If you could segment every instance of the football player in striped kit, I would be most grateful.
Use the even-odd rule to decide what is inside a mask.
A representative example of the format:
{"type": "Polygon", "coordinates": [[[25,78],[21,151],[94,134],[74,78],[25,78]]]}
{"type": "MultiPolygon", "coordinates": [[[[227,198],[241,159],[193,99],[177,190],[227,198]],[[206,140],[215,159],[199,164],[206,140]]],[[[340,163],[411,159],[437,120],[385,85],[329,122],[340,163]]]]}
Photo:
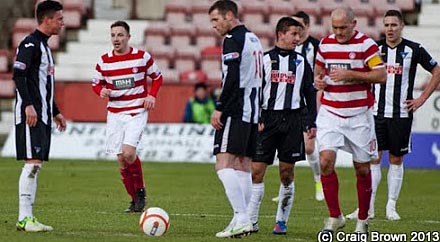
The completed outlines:
{"type": "MultiPolygon", "coordinates": [[[[421,44],[402,38],[402,33],[404,26],[403,16],[398,10],[390,10],[385,13],[383,24],[385,35],[385,39],[378,42],[382,57],[386,63],[387,71],[387,80],[386,84],[374,84],[375,103],[373,111],[375,122],[375,126],[378,143],[379,157],[373,160],[371,165],[372,183],[372,195],[369,212],[369,218],[375,217],[374,207],[376,192],[382,176],[381,174],[380,163],[383,151],[388,150],[389,158],[389,167],[387,176],[388,190],[388,199],[386,207],[386,218],[389,220],[400,220],[400,216],[396,210],[396,204],[401,188],[404,174],[403,161],[404,155],[411,151],[411,144],[410,140],[412,123],[414,112],[424,104],[438,86],[440,82],[440,68],[436,60],[434,60],[421,44]],[[413,92],[417,67],[419,63],[424,69],[432,74],[430,80],[419,97],[414,97],[413,92]]],[[[352,219],[356,218],[358,213],[358,209],[346,217],[352,219]]]]}
{"type": "Polygon", "coordinates": [[[316,116],[316,90],[313,86],[313,73],[309,64],[305,57],[295,51],[295,47],[299,43],[301,34],[304,26],[293,18],[285,16],[279,20],[276,27],[276,46],[265,54],[263,58],[264,72],[261,112],[259,123],[259,132],[257,138],[257,149],[252,164],[252,175],[253,181],[251,201],[248,208],[254,232],[258,231],[258,220],[259,210],[264,193],[264,176],[268,166],[273,164],[276,152],[278,152],[280,181],[279,194],[279,200],[273,234],[286,234],[288,221],[294,198],[294,172],[295,162],[305,159],[304,140],[302,126],[303,109],[307,108],[310,113],[310,121],[305,125],[308,127],[307,136],[313,139],[316,134],[315,120],[316,116]]]}
{"type": "Polygon", "coordinates": [[[128,24],[123,21],[116,21],[111,26],[111,41],[113,46],[112,50],[102,56],[96,65],[95,72],[92,85],[94,92],[102,98],[108,98],[106,136],[107,140],[106,147],[106,152],[112,154],[116,154],[119,164],[120,172],[124,186],[131,198],[130,207],[124,211],[127,213],[138,212],[142,212],[145,206],[146,194],[141,163],[139,158],[136,153],[144,128],[147,123],[148,111],[154,109],[156,100],[156,96],[163,80],[161,72],[151,56],[148,52],[129,46],[128,42],[130,38],[130,29],[128,24]],[[152,78],[152,84],[149,91],[147,87],[147,77],[152,78]]]}
{"type": "Polygon", "coordinates": [[[337,175],[335,171],[336,155],[339,149],[347,151],[353,155],[353,165],[356,172],[359,212],[355,232],[368,233],[368,212],[371,195],[371,181],[370,162],[378,157],[372,109],[375,100],[370,88],[373,83],[386,83],[385,65],[379,55],[379,49],[376,43],[370,38],[362,33],[355,30],[356,22],[352,8],[345,7],[334,10],[331,15],[332,34],[322,39],[319,46],[315,67],[315,87],[322,91],[321,104],[316,121],[317,127],[317,140],[320,154],[321,178],[325,199],[330,215],[325,224],[323,231],[331,233],[345,226],[345,219],[339,206],[338,192],[339,188],[337,175]]]}

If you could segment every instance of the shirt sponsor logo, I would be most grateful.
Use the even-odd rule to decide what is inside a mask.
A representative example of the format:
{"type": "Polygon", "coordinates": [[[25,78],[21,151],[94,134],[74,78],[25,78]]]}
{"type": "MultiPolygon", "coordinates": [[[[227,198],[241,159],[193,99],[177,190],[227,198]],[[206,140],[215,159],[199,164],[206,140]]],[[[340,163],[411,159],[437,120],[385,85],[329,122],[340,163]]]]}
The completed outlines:
{"type": "Polygon", "coordinates": [[[397,74],[401,75],[403,71],[403,66],[402,66],[398,63],[397,63],[393,65],[388,65],[388,64],[386,65],[387,73],[390,74],[397,74]]]}
{"type": "Polygon", "coordinates": [[[238,52],[232,52],[230,53],[224,54],[223,57],[223,61],[229,61],[237,59],[241,56],[240,55],[238,52]]]}
{"type": "Polygon", "coordinates": [[[348,63],[332,63],[331,65],[330,63],[328,68],[330,72],[331,72],[337,69],[350,70],[351,68],[350,64],[348,63]]]}
{"type": "Polygon", "coordinates": [[[129,89],[134,87],[135,85],[134,77],[128,77],[130,78],[125,78],[112,80],[114,89],[120,90],[125,89],[129,89]]]}
{"type": "Polygon", "coordinates": [[[25,70],[26,70],[26,64],[19,61],[15,61],[14,65],[13,66],[14,69],[25,70]]]}
{"type": "Polygon", "coordinates": [[[281,73],[277,70],[272,70],[271,73],[271,82],[277,83],[278,82],[283,82],[293,84],[295,83],[296,75],[291,72],[293,71],[289,71],[286,73],[281,73]]]}

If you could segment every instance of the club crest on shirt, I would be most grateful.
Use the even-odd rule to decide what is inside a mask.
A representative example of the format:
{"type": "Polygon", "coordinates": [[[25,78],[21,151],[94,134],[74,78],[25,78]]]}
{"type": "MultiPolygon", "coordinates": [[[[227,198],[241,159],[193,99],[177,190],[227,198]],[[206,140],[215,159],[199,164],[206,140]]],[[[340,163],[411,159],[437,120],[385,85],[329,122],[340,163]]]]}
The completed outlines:
{"type": "Polygon", "coordinates": [[[132,72],[134,73],[138,73],[138,68],[137,67],[133,67],[132,72]]]}
{"type": "Polygon", "coordinates": [[[297,66],[300,65],[302,62],[302,60],[298,59],[294,59],[296,60],[293,60],[296,66],[297,64],[297,66]]]}
{"type": "Polygon", "coordinates": [[[405,59],[408,54],[408,52],[400,52],[400,54],[403,60],[404,59],[405,59]]]}
{"type": "Polygon", "coordinates": [[[349,53],[349,58],[351,59],[355,59],[356,55],[356,53],[352,52],[349,53]]]}
{"type": "Polygon", "coordinates": [[[134,77],[130,77],[128,78],[124,78],[112,80],[114,89],[120,90],[125,89],[129,89],[134,87],[135,86],[135,82],[134,77]]]}

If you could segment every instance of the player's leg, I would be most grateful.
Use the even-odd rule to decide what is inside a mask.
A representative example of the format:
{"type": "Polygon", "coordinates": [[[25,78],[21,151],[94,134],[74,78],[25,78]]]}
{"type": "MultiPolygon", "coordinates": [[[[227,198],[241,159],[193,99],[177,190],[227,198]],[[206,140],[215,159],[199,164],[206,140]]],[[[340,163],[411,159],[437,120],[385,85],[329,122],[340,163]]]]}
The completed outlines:
{"type": "Polygon", "coordinates": [[[303,134],[304,138],[305,149],[306,155],[306,159],[308,162],[313,173],[313,175],[315,183],[315,199],[319,201],[325,200],[324,199],[324,198],[320,176],[320,172],[319,155],[317,150],[315,147],[315,138],[309,139],[306,132],[303,134]]]}
{"type": "Polygon", "coordinates": [[[339,190],[338,178],[334,168],[336,160],[336,153],[339,147],[344,147],[344,137],[341,129],[339,126],[342,121],[341,118],[330,113],[325,109],[321,108],[318,113],[316,124],[317,124],[317,138],[321,171],[321,179],[325,201],[329,211],[329,217],[324,226],[323,231],[328,232],[333,232],[345,226],[345,219],[342,215],[339,204],[338,192],[339,190]]]}
{"type": "Polygon", "coordinates": [[[259,231],[258,220],[259,215],[260,207],[264,194],[264,178],[266,170],[268,165],[264,162],[252,161],[252,192],[250,202],[248,206],[248,211],[250,219],[253,225],[252,233],[255,233],[259,231]]]}
{"type": "Polygon", "coordinates": [[[287,226],[288,220],[291,210],[293,204],[295,188],[294,179],[294,163],[287,163],[280,160],[279,166],[280,184],[278,196],[279,196],[279,202],[277,208],[276,217],[275,221],[276,221],[273,231],[274,234],[278,234],[283,235],[287,233],[287,226]]]}
{"type": "Polygon", "coordinates": [[[395,156],[389,152],[390,163],[387,177],[388,185],[388,199],[386,207],[386,218],[389,220],[401,220],[400,216],[396,210],[396,205],[400,192],[403,180],[404,171],[403,164],[403,156],[395,156]]]}
{"type": "Polygon", "coordinates": [[[124,135],[122,149],[122,155],[124,160],[125,160],[131,176],[132,176],[133,186],[135,196],[133,212],[142,212],[145,206],[146,200],[146,192],[144,183],[143,172],[141,162],[136,152],[137,146],[139,145],[147,119],[147,113],[145,112],[134,116],[126,115],[127,121],[124,126],[124,135]]]}
{"type": "Polygon", "coordinates": [[[37,122],[36,127],[30,127],[24,123],[16,125],[16,142],[17,160],[23,160],[25,161],[19,180],[19,215],[17,225],[16,223],[17,230],[29,232],[41,232],[54,230],[52,227],[39,223],[34,216],[33,211],[33,205],[35,201],[37,188],[37,180],[39,172],[41,169],[43,160],[48,160],[50,141],[50,127],[41,122],[37,122]]]}
{"type": "Polygon", "coordinates": [[[240,185],[240,180],[235,169],[237,167],[241,164],[236,164],[241,156],[243,158],[247,150],[247,143],[251,129],[250,124],[246,125],[239,119],[233,119],[230,117],[225,117],[223,121],[224,126],[221,130],[216,130],[214,144],[214,155],[216,155],[216,167],[217,174],[224,187],[226,195],[231,205],[234,212],[234,217],[229,225],[222,231],[217,233],[215,237],[232,237],[250,233],[252,227],[247,210],[244,193],[240,185]]]}

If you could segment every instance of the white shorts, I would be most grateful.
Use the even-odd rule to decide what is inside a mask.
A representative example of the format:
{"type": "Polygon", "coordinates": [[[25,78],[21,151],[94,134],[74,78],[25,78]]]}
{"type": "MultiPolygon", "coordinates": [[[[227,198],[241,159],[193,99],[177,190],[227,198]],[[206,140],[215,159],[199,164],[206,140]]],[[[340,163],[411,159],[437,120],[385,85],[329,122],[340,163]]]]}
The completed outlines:
{"type": "Polygon", "coordinates": [[[354,161],[363,163],[368,162],[378,157],[377,144],[374,124],[374,120],[371,109],[364,113],[348,118],[343,118],[331,113],[321,106],[316,120],[317,128],[317,140],[319,151],[328,150],[332,150],[336,152],[341,149],[352,154],[354,161]]]}
{"type": "Polygon", "coordinates": [[[106,152],[112,154],[118,154],[122,153],[122,145],[124,144],[132,146],[136,148],[141,140],[142,134],[147,122],[148,114],[147,112],[140,113],[134,116],[128,114],[124,114],[108,112],[107,116],[106,133],[106,137],[107,141],[106,146],[106,152]]]}

